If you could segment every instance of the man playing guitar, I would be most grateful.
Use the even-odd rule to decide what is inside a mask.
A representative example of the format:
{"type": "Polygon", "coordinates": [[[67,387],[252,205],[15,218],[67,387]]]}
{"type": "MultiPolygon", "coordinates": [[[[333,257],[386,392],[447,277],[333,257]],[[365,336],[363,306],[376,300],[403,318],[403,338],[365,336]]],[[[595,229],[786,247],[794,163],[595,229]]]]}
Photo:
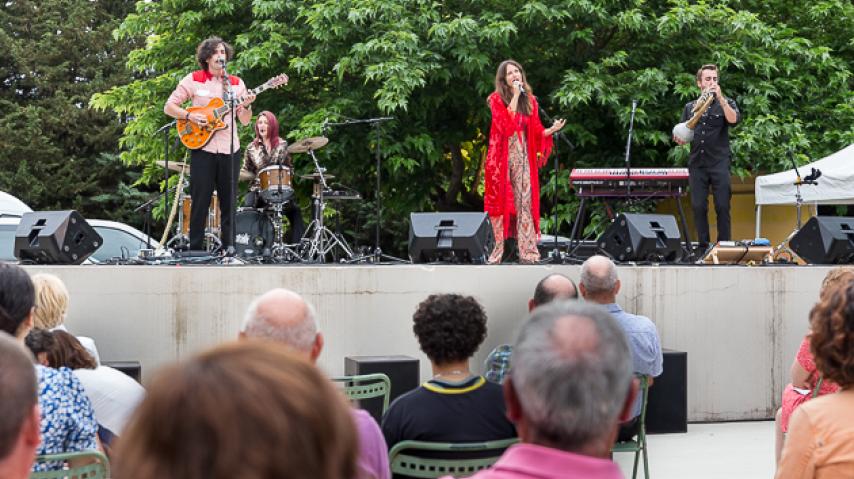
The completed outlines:
{"type": "MultiPolygon", "coordinates": [[[[209,207],[214,190],[218,192],[222,229],[222,241],[223,251],[233,249],[233,234],[232,213],[235,207],[235,197],[240,155],[239,137],[231,115],[227,115],[224,119],[228,127],[215,133],[203,147],[191,151],[190,192],[192,199],[189,230],[191,250],[202,250],[209,207]],[[232,143],[229,132],[233,135],[234,152],[230,151],[232,143]]],[[[214,98],[241,98],[248,92],[244,82],[236,76],[226,74],[225,63],[233,57],[233,48],[219,37],[213,36],[198,44],[196,54],[197,60],[202,69],[189,74],[181,80],[165,104],[164,112],[172,118],[191,121],[204,128],[209,120],[205,114],[187,111],[182,105],[190,99],[193,106],[205,106],[214,98]]],[[[250,94],[245,96],[241,104],[236,107],[235,114],[242,124],[247,126],[252,116],[250,104],[254,101],[255,95],[250,94]]]]}

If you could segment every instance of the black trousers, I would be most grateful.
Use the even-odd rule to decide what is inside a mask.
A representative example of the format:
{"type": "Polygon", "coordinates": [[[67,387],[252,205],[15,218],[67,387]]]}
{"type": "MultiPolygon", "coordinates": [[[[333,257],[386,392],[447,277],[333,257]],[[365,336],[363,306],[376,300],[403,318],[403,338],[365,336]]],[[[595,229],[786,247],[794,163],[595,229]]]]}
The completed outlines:
{"type": "Polygon", "coordinates": [[[699,243],[704,244],[710,244],[710,235],[708,217],[708,200],[709,188],[712,187],[713,201],[717,218],[717,241],[726,241],[731,240],[731,229],[730,206],[731,194],[730,161],[726,160],[712,165],[689,165],[689,183],[691,191],[691,201],[694,219],[699,243]]]}
{"type": "Polygon", "coordinates": [[[199,149],[191,151],[190,186],[190,192],[192,199],[189,230],[190,250],[204,250],[205,225],[208,217],[209,207],[214,190],[217,191],[221,217],[221,238],[223,249],[232,246],[233,234],[232,214],[235,207],[235,195],[241,155],[239,150],[232,155],[208,152],[199,149]]]}
{"type": "MultiPolygon", "coordinates": [[[[290,229],[287,240],[289,244],[296,244],[300,242],[305,230],[303,219],[296,198],[292,198],[283,205],[283,212],[290,222],[290,229]]],[[[257,191],[249,191],[244,198],[243,206],[251,208],[263,208],[266,204],[257,191]]]]}

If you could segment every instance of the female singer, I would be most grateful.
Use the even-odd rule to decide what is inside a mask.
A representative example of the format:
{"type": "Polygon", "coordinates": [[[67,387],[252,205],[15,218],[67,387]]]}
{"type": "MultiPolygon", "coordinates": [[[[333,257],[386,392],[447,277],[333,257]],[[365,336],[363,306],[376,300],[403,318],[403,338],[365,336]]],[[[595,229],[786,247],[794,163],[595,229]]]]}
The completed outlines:
{"type": "Polygon", "coordinates": [[[492,118],[485,173],[485,186],[484,205],[492,226],[496,243],[488,262],[492,264],[500,263],[504,252],[504,238],[516,236],[520,263],[531,264],[540,260],[537,244],[539,233],[539,195],[538,168],[545,164],[553,145],[552,135],[564,126],[565,119],[557,119],[550,128],[544,129],[539,117],[539,108],[521,65],[513,60],[505,60],[498,67],[495,82],[495,91],[487,98],[492,118]]]}
{"type": "MultiPolygon", "coordinates": [[[[258,116],[255,126],[255,138],[246,149],[243,168],[257,177],[258,173],[266,167],[277,164],[293,169],[292,162],[287,150],[287,142],[279,136],[279,124],[275,115],[268,111],[263,111],[258,116]]],[[[304,224],[296,197],[284,204],[284,212],[290,223],[291,227],[288,241],[292,244],[299,243],[304,232],[304,224]]],[[[263,202],[258,191],[257,185],[253,185],[244,200],[244,206],[257,208],[263,206],[263,202]]]]}

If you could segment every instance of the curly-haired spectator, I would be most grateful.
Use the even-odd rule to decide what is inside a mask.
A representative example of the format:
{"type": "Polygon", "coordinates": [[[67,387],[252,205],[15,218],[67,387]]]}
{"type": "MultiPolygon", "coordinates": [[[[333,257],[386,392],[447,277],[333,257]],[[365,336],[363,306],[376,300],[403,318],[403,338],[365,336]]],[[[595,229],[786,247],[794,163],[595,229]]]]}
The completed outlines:
{"type": "Polygon", "coordinates": [[[455,294],[439,294],[430,296],[419,305],[413,317],[414,323],[413,329],[421,349],[431,361],[433,377],[420,387],[400,397],[393,402],[383,419],[382,428],[389,447],[403,440],[416,440],[450,442],[484,441],[516,437],[515,429],[506,416],[501,387],[486,381],[483,376],[473,374],[469,367],[469,361],[485,338],[487,318],[482,306],[472,297],[455,294]]]}
{"type": "Polygon", "coordinates": [[[271,478],[316,479],[355,478],[358,441],[349,408],[345,399],[319,370],[298,354],[270,341],[248,340],[220,346],[165,369],[151,384],[147,396],[130,422],[125,435],[118,441],[113,477],[125,479],[197,479],[220,478],[262,479],[271,478]]]}
{"type": "Polygon", "coordinates": [[[840,392],[817,398],[798,407],[793,414],[789,426],[789,430],[776,478],[849,477],[854,469],[854,396],[854,281],[847,281],[832,288],[810,312],[810,349],[814,357],[815,364],[822,377],[840,386],[840,392]]]}

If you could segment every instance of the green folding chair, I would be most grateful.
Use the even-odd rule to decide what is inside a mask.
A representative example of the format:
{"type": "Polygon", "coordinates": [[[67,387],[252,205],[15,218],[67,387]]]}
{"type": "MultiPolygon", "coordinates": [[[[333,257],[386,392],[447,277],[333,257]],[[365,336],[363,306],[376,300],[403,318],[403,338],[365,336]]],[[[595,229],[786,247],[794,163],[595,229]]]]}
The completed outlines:
{"type": "Polygon", "coordinates": [[[56,470],[32,472],[29,479],[107,479],[109,475],[109,463],[107,457],[99,451],[83,451],[79,452],[40,455],[36,457],[35,464],[45,463],[60,465],[61,469],[56,470]],[[72,466],[72,463],[84,465],[72,466]]]}
{"type": "Polygon", "coordinates": [[[380,397],[383,397],[383,404],[382,413],[384,414],[389,407],[390,393],[390,380],[388,376],[382,373],[377,373],[373,374],[333,377],[331,381],[343,383],[343,388],[344,392],[350,400],[355,401],[380,397]]]}
{"type": "Polygon", "coordinates": [[[645,420],[648,398],[648,378],[644,375],[639,375],[641,385],[642,403],[637,437],[628,441],[615,443],[611,451],[615,453],[622,452],[631,452],[635,453],[634,463],[632,477],[633,479],[637,478],[638,464],[641,453],[643,455],[644,475],[645,479],[649,479],[649,473],[647,453],[647,447],[645,425],[645,420]]]}
{"type": "Polygon", "coordinates": [[[518,442],[518,438],[472,443],[448,443],[417,441],[403,441],[394,445],[389,452],[389,459],[392,473],[418,478],[431,479],[449,475],[455,477],[467,477],[481,470],[491,467],[500,457],[507,448],[518,442]],[[487,457],[467,458],[428,458],[419,456],[418,453],[431,452],[437,451],[457,453],[461,456],[471,453],[478,453],[487,457]]]}
{"type": "Polygon", "coordinates": [[[823,381],[823,377],[819,376],[815,386],[814,387],[811,396],[811,398],[815,398],[819,395],[820,391],[823,381]]]}

